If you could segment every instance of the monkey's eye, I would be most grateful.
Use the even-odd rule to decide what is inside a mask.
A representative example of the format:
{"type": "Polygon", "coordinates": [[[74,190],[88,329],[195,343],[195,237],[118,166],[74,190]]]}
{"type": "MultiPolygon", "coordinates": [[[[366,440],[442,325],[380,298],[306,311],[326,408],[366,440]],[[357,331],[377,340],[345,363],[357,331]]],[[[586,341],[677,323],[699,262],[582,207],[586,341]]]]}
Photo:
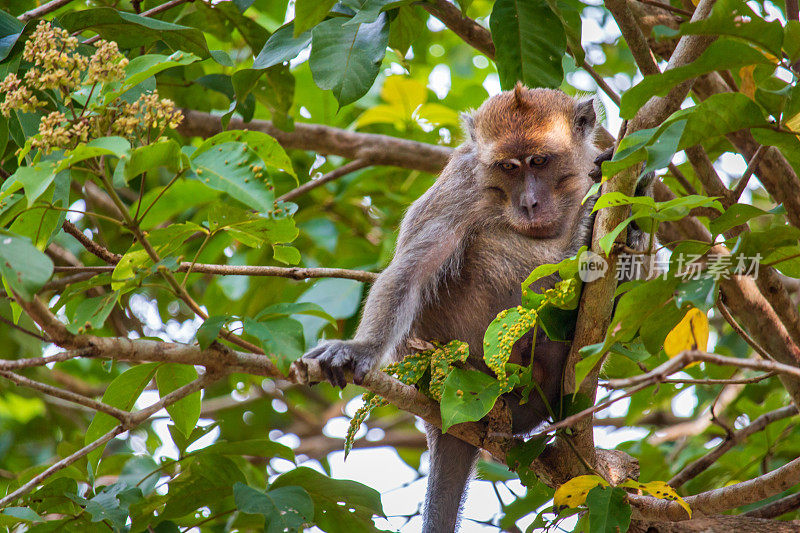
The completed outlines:
{"type": "Polygon", "coordinates": [[[508,162],[501,162],[502,163],[499,163],[500,168],[501,168],[506,171],[510,171],[514,170],[518,168],[518,165],[514,163],[508,162]]]}
{"type": "Polygon", "coordinates": [[[532,166],[540,166],[544,164],[549,160],[546,156],[533,156],[530,160],[531,167],[532,166]]]}

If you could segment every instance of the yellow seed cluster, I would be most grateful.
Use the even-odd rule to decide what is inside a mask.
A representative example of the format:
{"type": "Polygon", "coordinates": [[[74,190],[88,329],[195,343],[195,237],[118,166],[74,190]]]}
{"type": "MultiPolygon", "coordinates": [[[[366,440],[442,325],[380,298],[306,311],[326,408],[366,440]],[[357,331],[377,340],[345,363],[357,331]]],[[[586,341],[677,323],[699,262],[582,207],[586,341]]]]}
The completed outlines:
{"type": "Polygon", "coordinates": [[[6,77],[0,84],[0,92],[6,95],[5,100],[0,105],[0,111],[5,117],[9,117],[11,110],[17,109],[23,112],[31,112],[43,105],[26,85],[25,86],[15,73],[10,73],[6,77]]]}
{"type": "Polygon", "coordinates": [[[63,96],[80,84],[82,72],[87,68],[88,59],[75,51],[78,45],[77,37],[70,36],[66,30],[52,26],[49,22],[41,21],[36,28],[26,43],[23,53],[23,59],[35,65],[27,73],[25,77],[26,82],[33,88],[44,90],[49,89],[59,90],[63,96]]]}
{"type": "Polygon", "coordinates": [[[104,83],[121,80],[124,78],[128,60],[119,51],[117,43],[112,41],[99,40],[95,45],[98,48],[89,60],[84,84],[104,83]]]}
{"type": "Polygon", "coordinates": [[[41,109],[47,114],[40,122],[39,133],[31,142],[32,147],[47,153],[55,149],[69,149],[94,137],[121,135],[133,141],[147,142],[159,138],[167,128],[175,129],[184,118],[171,100],[159,98],[157,91],[144,94],[135,102],[129,103],[117,100],[105,106],[90,103],[82,110],[74,108],[74,101],[82,101],[69,94],[84,87],[84,94],[100,94],[96,85],[123,80],[128,61],[120,52],[115,42],[100,40],[96,43],[96,50],[90,58],[77,52],[78,40],[62,29],[42,20],[25,44],[23,58],[33,64],[22,79],[15,73],[8,74],[0,84],[0,94],[6,95],[0,106],[0,113],[8,117],[12,111],[31,112],[41,109]]]}

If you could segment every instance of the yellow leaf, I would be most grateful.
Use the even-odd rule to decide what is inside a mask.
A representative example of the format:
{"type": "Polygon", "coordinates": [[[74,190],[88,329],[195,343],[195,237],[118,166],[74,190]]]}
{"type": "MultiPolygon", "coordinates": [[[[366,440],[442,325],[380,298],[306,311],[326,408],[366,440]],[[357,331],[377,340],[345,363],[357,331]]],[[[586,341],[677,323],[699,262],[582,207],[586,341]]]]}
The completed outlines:
{"type": "Polygon", "coordinates": [[[706,351],[709,337],[709,325],[707,317],[703,312],[696,308],[691,308],[684,317],[667,336],[664,342],[664,349],[667,356],[673,357],[686,350],[695,350],[706,351]]]}
{"type": "Polygon", "coordinates": [[[557,506],[567,506],[574,508],[584,504],[587,495],[590,490],[597,486],[608,486],[608,483],[602,478],[596,475],[584,475],[573,478],[562,485],[556,490],[554,496],[554,504],[557,506]]]}
{"type": "Polygon", "coordinates": [[[425,85],[415,80],[404,76],[397,75],[386,78],[381,93],[381,97],[388,103],[399,108],[405,118],[410,119],[414,111],[421,105],[427,101],[427,89],[425,85]]]}
{"type": "Polygon", "coordinates": [[[356,120],[356,127],[362,127],[367,125],[379,123],[394,124],[398,129],[402,129],[410,117],[403,114],[402,110],[398,108],[386,105],[379,105],[372,108],[368,109],[356,120]]]}
{"type": "Polygon", "coordinates": [[[690,507],[677,493],[677,492],[664,481],[653,481],[646,483],[642,483],[629,479],[617,486],[636,489],[644,492],[656,498],[673,501],[677,501],[686,511],[690,519],[692,515],[690,507]]]}
{"type": "Polygon", "coordinates": [[[755,94],[756,86],[753,74],[756,67],[756,65],[743,66],[739,71],[739,73],[741,80],[740,92],[746,95],[752,100],[754,100],[755,94]]]}
{"type": "Polygon", "coordinates": [[[800,133],[800,112],[784,122],[784,124],[787,128],[796,133],[800,133]]]}
{"type": "Polygon", "coordinates": [[[435,125],[440,125],[444,124],[451,125],[459,125],[459,117],[457,112],[443,105],[435,103],[426,103],[419,107],[414,114],[414,118],[423,119],[435,125]]]}

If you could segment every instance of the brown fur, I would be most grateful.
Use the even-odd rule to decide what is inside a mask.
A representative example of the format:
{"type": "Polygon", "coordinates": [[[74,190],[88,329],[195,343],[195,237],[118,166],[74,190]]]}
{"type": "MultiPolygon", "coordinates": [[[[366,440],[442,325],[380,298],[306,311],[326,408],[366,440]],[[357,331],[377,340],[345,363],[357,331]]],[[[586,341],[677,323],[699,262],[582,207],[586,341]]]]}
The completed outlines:
{"type": "MultiPolygon", "coordinates": [[[[371,289],[355,339],[351,341],[328,341],[305,356],[318,359],[332,384],[345,386],[344,370],[353,371],[356,382],[382,361],[403,357],[409,337],[446,342],[455,339],[469,343],[471,365],[489,371],[483,361],[483,334],[498,312],[521,302],[521,283],[535,267],[569,257],[590,240],[591,206],[579,203],[593,182],[588,175],[598,151],[592,143],[595,116],[591,106],[576,101],[558,90],[528,89],[520,86],[489,99],[465,121],[468,140],[458,148],[435,184],[409,208],[401,227],[394,259],[371,289]],[[533,164],[533,157],[545,158],[545,164],[533,164]],[[511,162],[512,169],[499,166],[511,162]]],[[[456,528],[460,504],[476,450],[433,427],[428,427],[431,467],[425,513],[424,532],[452,532],[456,528]]],[[[539,334],[533,363],[548,402],[554,405],[560,397],[561,376],[567,352],[567,344],[554,342],[539,334]]],[[[513,393],[506,399],[512,410],[514,431],[527,431],[548,417],[545,403],[534,395],[523,406],[513,393]]],[[[514,346],[515,361],[529,362],[533,338],[529,333],[514,346]]]]}

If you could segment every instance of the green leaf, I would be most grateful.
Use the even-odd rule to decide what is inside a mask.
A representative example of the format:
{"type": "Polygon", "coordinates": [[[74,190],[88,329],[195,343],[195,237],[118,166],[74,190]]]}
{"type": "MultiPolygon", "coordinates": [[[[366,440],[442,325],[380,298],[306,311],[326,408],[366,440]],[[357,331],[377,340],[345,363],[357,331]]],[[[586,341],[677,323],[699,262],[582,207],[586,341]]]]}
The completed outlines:
{"type": "Polygon", "coordinates": [[[263,321],[258,321],[248,318],[243,319],[245,332],[258,338],[264,350],[276,359],[276,363],[282,372],[288,371],[290,364],[304,353],[305,346],[302,325],[296,320],[286,317],[282,317],[263,321]]]}
{"type": "Polygon", "coordinates": [[[372,519],[373,515],[384,516],[379,492],[357,482],[345,480],[335,480],[307,467],[299,467],[278,477],[271,485],[271,490],[289,486],[299,486],[306,490],[314,502],[314,523],[321,529],[329,533],[377,532],[372,519]]]}
{"type": "Polygon", "coordinates": [[[67,329],[73,334],[84,333],[88,333],[89,329],[97,330],[102,328],[107,318],[118,301],[119,293],[115,292],[111,292],[100,296],[85,299],[81,301],[72,310],[71,302],[67,304],[67,314],[70,319],[67,329]]]}
{"type": "MultiPolygon", "coordinates": [[[[354,315],[358,310],[361,303],[364,287],[364,283],[353,280],[331,278],[320,280],[315,283],[295,301],[300,302],[311,302],[318,305],[336,319],[345,319],[354,315]]],[[[324,327],[326,320],[318,317],[300,315],[295,318],[303,325],[307,345],[313,345],[320,330],[324,327]]]]}
{"type": "Polygon", "coordinates": [[[715,279],[712,277],[704,277],[699,279],[691,279],[683,282],[675,289],[675,301],[678,308],[683,308],[687,303],[707,313],[715,304],[719,289],[715,279]]]}
{"type": "Polygon", "coordinates": [[[16,171],[9,179],[18,181],[24,189],[28,207],[32,206],[37,199],[43,194],[52,183],[57,173],[55,169],[56,163],[48,161],[46,162],[40,162],[31,166],[19,166],[16,171]]]}
{"type": "Polygon", "coordinates": [[[0,512],[0,514],[13,517],[14,518],[28,522],[41,522],[44,520],[41,516],[31,509],[26,507],[7,507],[0,512]]]}
{"type": "Polygon", "coordinates": [[[714,6],[710,16],[702,20],[682,24],[680,30],[683,35],[697,34],[714,35],[727,35],[741,39],[757,45],[775,56],[780,58],[783,39],[783,27],[778,20],[767,21],[756,13],[742,0],[719,0],[714,6]]]}
{"type": "Polygon", "coordinates": [[[177,51],[170,55],[152,54],[140,56],[132,59],[126,68],[125,80],[114,89],[105,93],[105,102],[109,103],[127,91],[158,73],[170,68],[187,65],[199,60],[200,58],[193,54],[181,51],[177,51]]]}
{"type": "Polygon", "coordinates": [[[276,260],[286,264],[295,265],[299,263],[301,259],[300,251],[291,246],[276,244],[272,245],[273,251],[273,258],[276,260]]]}
{"type": "MultiPolygon", "coordinates": [[[[196,425],[200,415],[201,405],[201,392],[198,390],[170,405],[166,409],[175,425],[184,435],[188,437],[196,425]]],[[[156,374],[156,381],[161,398],[196,379],[198,375],[193,366],[189,365],[170,363],[166,363],[159,368],[156,374]]]]}
{"type": "Polygon", "coordinates": [[[588,509],[589,533],[615,533],[628,530],[631,518],[631,508],[627,501],[627,494],[623,489],[616,487],[606,487],[599,485],[589,491],[586,497],[586,505],[588,509]]]}
{"type": "Polygon", "coordinates": [[[249,514],[262,514],[265,519],[265,531],[269,533],[284,533],[299,532],[304,524],[310,523],[313,519],[314,513],[314,504],[310,496],[302,487],[294,486],[286,486],[264,492],[253,488],[241,483],[237,483],[232,487],[236,506],[241,512],[249,514]]]}
{"type": "Polygon", "coordinates": [[[312,49],[309,60],[314,81],[322,90],[332,90],[334,96],[341,107],[356,101],[370,89],[379,71],[388,42],[389,25],[386,13],[381,13],[374,23],[349,26],[345,25],[346,19],[338,17],[327,20],[316,26],[312,32],[312,49]]]}
{"type": "Polygon", "coordinates": [[[131,147],[130,143],[127,139],[117,136],[110,136],[93,139],[87,143],[82,143],[73,150],[66,152],[64,157],[59,163],[57,167],[57,171],[61,171],[87,159],[103,156],[112,156],[117,158],[121,158],[127,154],[131,147]]]}
{"type": "Polygon", "coordinates": [[[25,25],[8,13],[0,9],[0,62],[4,60],[8,56],[22,34],[25,25]]]}
{"type": "Polygon", "coordinates": [[[194,153],[190,161],[192,171],[191,176],[212,188],[227,193],[247,206],[260,212],[268,212],[272,210],[274,197],[269,178],[260,178],[255,175],[255,168],[263,164],[261,158],[245,144],[240,142],[225,142],[198,154],[194,153]]]}
{"type": "Polygon", "coordinates": [[[294,23],[290,22],[274,32],[267,41],[253,62],[252,69],[264,69],[281,64],[294,58],[311,43],[311,31],[306,31],[294,37],[294,23]]]}
{"type": "Polygon", "coordinates": [[[452,425],[464,422],[479,420],[488,413],[502,392],[500,381],[482,372],[471,370],[464,370],[454,367],[444,382],[441,403],[442,431],[446,432],[452,425]]]}
{"type": "Polygon", "coordinates": [[[265,320],[276,317],[300,314],[319,317],[324,319],[333,326],[337,328],[337,323],[336,319],[323,310],[325,309],[314,303],[308,302],[283,302],[268,306],[260,311],[256,316],[256,320],[265,320]]]}
{"type": "Polygon", "coordinates": [[[101,38],[118,42],[121,49],[130,49],[142,46],[150,46],[156,41],[162,41],[174,50],[183,50],[205,58],[210,57],[205,39],[201,30],[159,20],[155,18],[145,17],[107,7],[90,9],[72,11],[60,17],[59,22],[69,33],[80,32],[90,29],[97,32],[101,38]]]}
{"type": "Polygon", "coordinates": [[[199,328],[196,333],[196,338],[200,347],[203,349],[207,349],[214,340],[218,337],[221,330],[230,317],[217,315],[218,316],[209,316],[199,328]]]}
{"type": "Polygon", "coordinates": [[[294,462],[295,455],[291,448],[267,439],[251,439],[231,442],[217,442],[196,452],[198,454],[215,454],[241,456],[243,455],[254,456],[264,458],[279,457],[294,462]]]}
{"type": "Polygon", "coordinates": [[[623,94],[620,111],[621,117],[629,119],[653,96],[665,96],[671,88],[683,81],[712,71],[729,69],[738,71],[739,67],[747,65],[773,63],[765,55],[749,45],[733,39],[720,39],[711,44],[698,59],[687,65],[666,71],[660,74],[645,76],[643,80],[623,94]]]}
{"type": "MultiPolygon", "coordinates": [[[[605,353],[605,350],[598,350],[584,356],[584,358],[575,365],[575,377],[574,390],[579,390],[580,385],[589,374],[598,364],[605,353]]],[[[583,347],[580,353],[584,355],[584,349],[592,348],[596,346],[602,348],[602,344],[583,347]]]]}
{"type": "Polygon", "coordinates": [[[207,505],[213,507],[217,505],[224,499],[232,495],[232,487],[238,482],[245,483],[245,476],[234,460],[225,456],[217,454],[197,454],[192,461],[188,473],[184,471],[180,477],[169,484],[169,492],[170,496],[160,516],[164,518],[176,518],[192,513],[201,507],[207,505]]]}
{"type": "Polygon", "coordinates": [[[504,89],[511,89],[518,80],[530,87],[559,87],[563,79],[562,60],[566,50],[566,35],[561,21],[550,8],[545,0],[497,0],[494,4],[490,20],[490,27],[496,50],[496,62],[501,85],[504,89]]]}
{"type": "Polygon", "coordinates": [[[330,10],[336,2],[336,0],[296,0],[295,5],[295,12],[293,36],[296,38],[319,23],[324,20],[330,10]]]}
{"type": "Polygon", "coordinates": [[[753,218],[764,215],[769,214],[768,212],[758,208],[749,204],[744,204],[738,203],[731,206],[721,215],[710,222],[710,227],[712,234],[717,235],[721,234],[736,226],[743,224],[753,218]]]}
{"type": "Polygon", "coordinates": [[[291,160],[281,145],[271,136],[263,132],[244,130],[227,130],[205,140],[192,155],[193,159],[201,154],[226,143],[244,143],[262,159],[263,163],[270,167],[287,173],[296,178],[296,174],[292,165],[291,160]]]}
{"type": "Polygon", "coordinates": [[[120,165],[124,165],[124,173],[125,183],[142,173],[155,169],[162,166],[172,172],[176,172],[180,170],[182,161],[180,150],[180,146],[173,140],[168,140],[164,137],[160,141],[147,145],[132,150],[129,157],[121,161],[120,165]]]}
{"type": "MultiPolygon", "coordinates": [[[[146,386],[153,378],[159,365],[158,363],[147,363],[130,368],[118,376],[110,383],[102,397],[102,402],[125,411],[130,411],[146,386]]],[[[84,443],[88,445],[99,438],[119,424],[117,419],[103,412],[96,412],[85,434],[84,443]]],[[[93,472],[97,471],[97,466],[105,446],[103,445],[90,452],[86,457],[93,472]]]]}
{"type": "Polygon", "coordinates": [[[54,266],[50,258],[34,246],[29,239],[21,237],[0,229],[0,273],[9,286],[24,299],[28,302],[52,276],[54,266]]]}

